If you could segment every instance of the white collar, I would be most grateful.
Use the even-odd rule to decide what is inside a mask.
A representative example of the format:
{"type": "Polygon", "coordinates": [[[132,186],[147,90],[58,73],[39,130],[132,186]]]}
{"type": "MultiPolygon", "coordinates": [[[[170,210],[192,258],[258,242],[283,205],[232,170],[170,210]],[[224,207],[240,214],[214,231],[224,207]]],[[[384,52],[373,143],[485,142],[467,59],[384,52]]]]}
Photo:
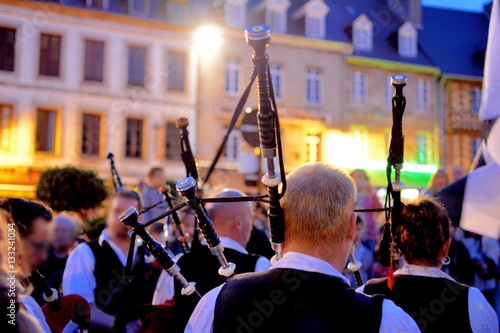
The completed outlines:
{"type": "Polygon", "coordinates": [[[435,267],[422,266],[418,265],[406,264],[401,268],[395,271],[393,275],[407,275],[418,276],[438,278],[444,278],[452,281],[456,281],[452,277],[447,274],[440,269],[435,267]]]}
{"type": "Polygon", "coordinates": [[[273,265],[270,269],[281,268],[286,268],[319,273],[335,277],[340,278],[345,282],[350,285],[349,280],[337,270],[329,263],[319,258],[305,254],[297,252],[287,252],[283,257],[273,265]]]}
{"type": "MultiPolygon", "coordinates": [[[[243,254],[248,254],[248,251],[239,243],[235,240],[229,237],[219,237],[221,242],[221,244],[224,248],[228,248],[234,250],[243,254]]],[[[206,246],[208,245],[205,239],[201,240],[201,244],[206,246]]]]}
{"type": "MultiPolygon", "coordinates": [[[[126,262],[128,254],[123,253],[119,247],[111,238],[108,233],[107,228],[105,228],[101,233],[98,240],[99,245],[102,246],[105,240],[114,251],[124,266],[126,262]]],[[[135,263],[138,246],[139,237],[137,237],[135,242],[133,258],[133,263],[135,263]]]]}

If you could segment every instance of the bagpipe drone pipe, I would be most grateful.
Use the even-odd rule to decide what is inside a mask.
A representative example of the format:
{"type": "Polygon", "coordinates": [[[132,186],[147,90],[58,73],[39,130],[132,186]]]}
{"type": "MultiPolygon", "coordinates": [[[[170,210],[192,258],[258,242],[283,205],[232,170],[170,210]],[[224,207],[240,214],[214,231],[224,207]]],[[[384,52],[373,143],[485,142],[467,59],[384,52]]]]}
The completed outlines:
{"type": "Polygon", "coordinates": [[[33,278],[43,291],[43,298],[47,303],[42,308],[46,321],[52,332],[62,332],[65,327],[71,322],[77,327],[80,332],[87,332],[90,326],[90,317],[91,309],[86,299],[79,295],[75,294],[66,295],[61,297],[56,289],[50,287],[45,278],[37,269],[32,273],[33,278]]]}

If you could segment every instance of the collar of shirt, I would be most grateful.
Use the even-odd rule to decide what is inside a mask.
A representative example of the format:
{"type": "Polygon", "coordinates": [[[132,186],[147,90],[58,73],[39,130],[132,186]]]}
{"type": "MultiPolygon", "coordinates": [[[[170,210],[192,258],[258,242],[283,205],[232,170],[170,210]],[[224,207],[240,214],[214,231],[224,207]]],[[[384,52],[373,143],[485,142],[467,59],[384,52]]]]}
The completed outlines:
{"type": "Polygon", "coordinates": [[[447,274],[440,269],[435,267],[422,266],[418,265],[406,264],[401,268],[395,271],[393,275],[407,275],[418,276],[438,278],[444,278],[452,281],[456,281],[452,277],[447,274]]]}
{"type": "Polygon", "coordinates": [[[287,252],[283,257],[273,265],[270,269],[280,268],[284,268],[295,269],[310,272],[314,272],[336,277],[341,279],[349,285],[350,285],[350,281],[329,263],[319,258],[301,253],[295,252],[287,252]]]}
{"type": "MultiPolygon", "coordinates": [[[[233,239],[229,237],[219,237],[221,242],[221,244],[224,248],[228,248],[239,252],[243,254],[248,254],[248,251],[239,243],[233,239]]],[[[201,242],[202,245],[209,246],[204,238],[201,242]]]]}
{"type": "MultiPolygon", "coordinates": [[[[106,227],[101,233],[101,234],[98,240],[99,245],[102,246],[103,242],[106,241],[110,246],[116,254],[123,265],[124,266],[126,266],[127,256],[128,258],[128,253],[124,253],[119,247],[110,237],[107,231],[106,227]]],[[[137,240],[138,240],[136,237],[136,243],[134,247],[133,261],[134,263],[137,257],[137,255],[136,257],[138,247],[137,240]]]]}

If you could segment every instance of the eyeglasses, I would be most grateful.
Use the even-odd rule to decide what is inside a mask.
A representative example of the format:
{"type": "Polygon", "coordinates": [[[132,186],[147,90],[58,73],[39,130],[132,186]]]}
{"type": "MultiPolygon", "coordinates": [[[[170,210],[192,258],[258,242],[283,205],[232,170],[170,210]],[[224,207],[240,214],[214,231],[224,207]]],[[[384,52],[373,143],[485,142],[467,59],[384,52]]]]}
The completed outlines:
{"type": "Polygon", "coordinates": [[[28,243],[33,246],[36,250],[40,251],[44,251],[48,249],[49,245],[47,242],[38,242],[31,240],[27,238],[23,238],[23,242],[24,241],[28,243]]]}

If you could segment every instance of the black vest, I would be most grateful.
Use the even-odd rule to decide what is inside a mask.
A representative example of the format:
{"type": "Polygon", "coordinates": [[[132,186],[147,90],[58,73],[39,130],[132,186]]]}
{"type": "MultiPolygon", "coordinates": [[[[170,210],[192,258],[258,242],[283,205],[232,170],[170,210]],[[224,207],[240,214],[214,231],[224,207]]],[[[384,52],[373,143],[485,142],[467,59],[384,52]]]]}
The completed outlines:
{"type": "MultiPolygon", "coordinates": [[[[217,274],[221,265],[216,257],[211,252],[207,246],[200,246],[192,248],[190,253],[185,254],[177,261],[181,274],[185,277],[188,282],[196,282],[196,289],[202,296],[212,289],[226,282],[227,278],[217,274]]],[[[254,272],[257,261],[259,256],[248,254],[243,254],[235,250],[224,248],[224,254],[226,259],[236,265],[235,274],[250,272],[254,272]]],[[[179,326],[183,330],[188,321],[191,314],[194,310],[196,304],[193,303],[191,298],[181,295],[181,285],[175,279],[175,295],[176,305],[179,317],[179,326]]]]}
{"type": "Polygon", "coordinates": [[[224,285],[216,301],[213,331],[218,333],[227,332],[243,332],[247,333],[266,332],[306,332],[310,333],[323,332],[379,332],[381,322],[383,296],[371,297],[358,293],[340,278],[318,273],[289,269],[272,269],[261,273],[238,275],[224,285]]]}
{"type": "Polygon", "coordinates": [[[392,291],[388,289],[387,278],[377,279],[373,279],[367,282],[364,289],[365,293],[370,295],[379,294],[385,295],[405,311],[412,316],[422,332],[472,332],[470,324],[468,308],[468,299],[469,287],[444,278],[438,278],[418,276],[402,275],[397,275],[394,284],[392,291]]]}
{"type": "Polygon", "coordinates": [[[94,255],[96,263],[94,273],[96,281],[96,287],[94,291],[95,302],[96,306],[106,313],[120,318],[120,320],[127,322],[132,321],[138,318],[137,310],[141,304],[146,304],[151,303],[158,276],[149,263],[146,262],[145,257],[147,254],[146,250],[142,245],[138,248],[136,262],[132,269],[132,273],[126,276],[124,267],[114,251],[105,240],[100,247],[98,241],[88,243],[94,255]]]}

